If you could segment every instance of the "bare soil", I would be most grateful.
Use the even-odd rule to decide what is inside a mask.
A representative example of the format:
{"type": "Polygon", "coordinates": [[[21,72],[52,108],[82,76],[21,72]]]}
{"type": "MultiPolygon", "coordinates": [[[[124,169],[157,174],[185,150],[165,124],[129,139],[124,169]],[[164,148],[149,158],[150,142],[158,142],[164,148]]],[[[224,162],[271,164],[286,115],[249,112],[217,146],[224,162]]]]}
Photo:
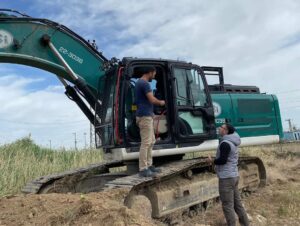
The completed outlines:
{"type": "MultiPolygon", "coordinates": [[[[117,189],[110,192],[104,192],[85,194],[55,194],[33,195],[23,195],[9,196],[0,198],[0,226],[21,225],[33,225],[56,226],[60,225],[111,226],[138,226],[167,225],[167,224],[151,218],[150,208],[149,203],[141,198],[133,209],[129,209],[123,205],[123,202],[128,190],[124,189],[117,189]]],[[[268,182],[267,186],[254,193],[247,197],[243,197],[243,202],[251,220],[251,225],[270,225],[274,226],[285,225],[290,226],[300,225],[300,163],[299,152],[295,155],[291,156],[283,155],[272,156],[264,161],[267,168],[268,182]]],[[[226,225],[220,203],[216,203],[212,207],[191,217],[186,214],[176,213],[169,219],[168,224],[184,226],[217,226],[226,225]]]]}
{"type": "Polygon", "coordinates": [[[148,226],[155,225],[150,218],[148,218],[124,206],[123,203],[124,196],[129,191],[120,189],[111,192],[107,192],[84,194],[54,194],[32,195],[22,195],[0,198],[0,225],[49,225],[53,226],[60,225],[85,225],[89,226],[96,225],[110,226],[113,225],[117,226],[134,225],[146,225],[148,226]]]}

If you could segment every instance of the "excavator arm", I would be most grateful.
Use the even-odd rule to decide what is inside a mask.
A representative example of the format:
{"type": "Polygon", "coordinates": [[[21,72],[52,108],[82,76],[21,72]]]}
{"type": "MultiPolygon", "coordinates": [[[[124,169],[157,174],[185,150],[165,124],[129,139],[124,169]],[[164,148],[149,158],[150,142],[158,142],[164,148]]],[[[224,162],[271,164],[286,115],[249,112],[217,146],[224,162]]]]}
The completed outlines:
{"type": "Polygon", "coordinates": [[[66,94],[70,99],[74,100],[92,123],[95,124],[95,110],[97,106],[101,107],[101,101],[97,100],[97,95],[100,79],[105,73],[104,68],[109,65],[109,61],[99,52],[97,51],[96,46],[91,44],[75,33],[66,27],[62,25],[46,19],[39,19],[30,17],[13,10],[5,9],[0,9],[0,62],[7,63],[21,64],[36,67],[50,72],[56,75],[66,88],[66,94]],[[90,110],[81,97],[87,101],[94,111],[90,110]]]}

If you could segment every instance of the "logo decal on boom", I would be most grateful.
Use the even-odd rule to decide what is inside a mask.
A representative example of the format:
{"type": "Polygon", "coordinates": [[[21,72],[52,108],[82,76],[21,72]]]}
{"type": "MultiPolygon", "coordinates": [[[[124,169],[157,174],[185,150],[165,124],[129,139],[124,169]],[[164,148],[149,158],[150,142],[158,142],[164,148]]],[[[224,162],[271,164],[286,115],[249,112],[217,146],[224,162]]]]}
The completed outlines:
{"type": "Polygon", "coordinates": [[[215,117],[217,117],[221,114],[222,110],[220,104],[216,102],[213,102],[214,114],[215,117]]]}
{"type": "Polygon", "coordinates": [[[0,30],[0,49],[9,47],[13,42],[13,36],[8,32],[4,30],[0,30]]]}

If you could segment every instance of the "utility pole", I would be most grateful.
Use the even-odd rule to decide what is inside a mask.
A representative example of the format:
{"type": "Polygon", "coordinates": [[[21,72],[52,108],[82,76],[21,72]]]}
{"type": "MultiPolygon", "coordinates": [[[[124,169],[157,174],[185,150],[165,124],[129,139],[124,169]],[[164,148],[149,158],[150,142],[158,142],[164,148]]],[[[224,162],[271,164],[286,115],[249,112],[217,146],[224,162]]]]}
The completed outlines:
{"type": "Polygon", "coordinates": [[[49,145],[51,151],[52,148],[51,145],[51,138],[49,141],[49,142],[50,147],[49,145]]]}
{"type": "Polygon", "coordinates": [[[287,119],[284,121],[288,121],[289,125],[289,131],[292,132],[293,132],[293,129],[291,119],[287,119]]]}
{"type": "Polygon", "coordinates": [[[72,134],[74,134],[74,140],[75,150],[77,150],[77,143],[76,132],[72,134]]]}
{"type": "MultiPolygon", "coordinates": [[[[90,138],[89,136],[90,142],[90,149],[92,149],[92,124],[90,121],[90,138]]],[[[92,109],[91,105],[90,107],[90,111],[92,109]]]]}
{"type": "Polygon", "coordinates": [[[84,147],[86,150],[87,146],[86,137],[87,133],[86,132],[82,133],[84,134],[84,145],[85,143],[84,147]]]}

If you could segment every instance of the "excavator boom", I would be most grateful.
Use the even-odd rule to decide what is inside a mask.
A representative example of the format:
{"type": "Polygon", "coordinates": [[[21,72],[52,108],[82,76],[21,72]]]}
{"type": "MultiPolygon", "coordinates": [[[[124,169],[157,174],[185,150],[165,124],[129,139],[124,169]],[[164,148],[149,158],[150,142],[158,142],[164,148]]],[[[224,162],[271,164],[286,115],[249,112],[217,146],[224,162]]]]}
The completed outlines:
{"type": "Polygon", "coordinates": [[[88,42],[78,35],[66,27],[62,25],[46,19],[32,18],[13,10],[0,9],[0,62],[7,63],[22,64],[38,68],[55,74],[65,87],[67,96],[71,99],[75,101],[93,125],[95,122],[95,115],[84,102],[80,95],[85,99],[94,110],[97,106],[101,108],[101,103],[97,98],[99,80],[105,73],[104,68],[110,63],[97,49],[95,45],[88,42]]]}
{"type": "MultiPolygon", "coordinates": [[[[18,17],[12,15],[1,13],[0,18],[0,61],[10,63],[27,65],[39,68],[53,73],[73,83],[74,83],[74,79],[71,78],[67,70],[54,53],[42,40],[45,35],[49,36],[51,42],[56,49],[66,62],[79,77],[85,80],[85,81],[96,93],[99,78],[105,74],[103,67],[108,60],[89,43],[69,29],[62,25],[46,19],[40,19],[22,16],[18,17]]],[[[0,8],[0,12],[4,12],[0,8]]]]}

